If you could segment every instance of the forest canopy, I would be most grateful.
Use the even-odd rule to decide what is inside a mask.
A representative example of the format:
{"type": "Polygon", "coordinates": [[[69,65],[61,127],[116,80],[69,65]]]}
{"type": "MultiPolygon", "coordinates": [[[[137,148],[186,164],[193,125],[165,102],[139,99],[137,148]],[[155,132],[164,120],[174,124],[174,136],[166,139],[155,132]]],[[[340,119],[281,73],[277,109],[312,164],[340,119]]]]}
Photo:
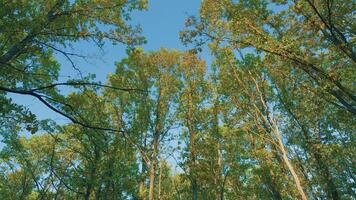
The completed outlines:
{"type": "MultiPolygon", "coordinates": [[[[132,22],[132,15],[150,9],[146,0],[0,0],[0,199],[7,200],[61,199],[106,200],[126,199],[151,200],[221,200],[311,199],[356,200],[356,47],[355,0],[202,0],[196,14],[186,17],[184,26],[177,35],[185,49],[165,47],[148,51],[143,47],[147,41],[144,29],[132,22]],[[125,47],[125,54],[115,58],[115,71],[106,75],[106,81],[98,81],[93,74],[83,73],[78,60],[86,60],[87,56],[76,52],[83,42],[103,51],[108,45],[125,47]],[[42,110],[34,112],[30,104],[23,104],[16,100],[30,96],[42,110]],[[46,109],[65,119],[64,123],[51,115],[44,119],[37,115],[46,109]],[[62,73],[65,69],[80,74],[75,78],[63,78],[62,73]]],[[[160,37],[166,37],[163,26],[160,37]]],[[[100,71],[104,66],[94,66],[100,71]]]]}

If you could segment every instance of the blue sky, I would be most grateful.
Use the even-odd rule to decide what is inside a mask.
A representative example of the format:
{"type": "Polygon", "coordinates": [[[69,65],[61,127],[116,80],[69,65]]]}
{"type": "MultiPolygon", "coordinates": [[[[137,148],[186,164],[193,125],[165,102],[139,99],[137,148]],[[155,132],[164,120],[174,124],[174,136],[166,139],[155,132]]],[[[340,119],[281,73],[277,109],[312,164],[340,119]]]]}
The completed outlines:
{"type": "MultiPolygon", "coordinates": [[[[179,33],[184,27],[184,22],[187,17],[191,15],[198,15],[199,10],[200,0],[149,0],[148,11],[136,11],[132,13],[132,19],[130,23],[134,25],[140,25],[143,31],[142,35],[146,37],[147,43],[143,45],[144,50],[148,51],[160,49],[162,47],[182,50],[186,49],[181,43],[179,39],[179,33]]],[[[80,58],[74,58],[78,68],[82,71],[84,75],[90,73],[96,75],[96,80],[106,83],[107,74],[115,72],[115,62],[118,61],[126,56],[124,45],[119,44],[115,46],[107,43],[101,51],[91,43],[83,42],[74,45],[73,53],[74,52],[88,57],[84,60],[80,58]]],[[[68,120],[50,110],[37,100],[32,97],[28,97],[21,95],[10,94],[15,102],[25,105],[41,119],[49,118],[61,123],[69,122],[68,120]]],[[[69,62],[61,55],[56,55],[62,65],[62,69],[59,82],[65,80],[69,77],[72,78],[79,78],[79,74],[71,67],[69,62]]],[[[62,88],[64,91],[70,88],[62,88]]]]}

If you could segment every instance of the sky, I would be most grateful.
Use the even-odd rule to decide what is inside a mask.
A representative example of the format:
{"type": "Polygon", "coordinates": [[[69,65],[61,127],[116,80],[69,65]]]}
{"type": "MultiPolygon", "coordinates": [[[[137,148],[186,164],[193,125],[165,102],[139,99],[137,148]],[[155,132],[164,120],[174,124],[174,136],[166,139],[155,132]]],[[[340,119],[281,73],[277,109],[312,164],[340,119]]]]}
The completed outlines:
{"type": "MultiPolygon", "coordinates": [[[[135,25],[140,25],[142,29],[142,35],[146,37],[147,43],[142,46],[145,51],[149,51],[158,50],[163,47],[183,50],[188,48],[183,46],[179,39],[179,33],[184,27],[184,22],[187,17],[193,15],[198,15],[200,2],[202,0],[149,0],[148,11],[133,11],[130,24],[135,25]]],[[[115,73],[115,62],[119,61],[126,56],[125,50],[125,46],[120,44],[116,45],[106,44],[102,50],[96,47],[92,43],[84,42],[80,42],[74,46],[73,52],[86,56],[86,60],[79,58],[72,58],[84,76],[89,73],[96,75],[96,80],[105,83],[109,73],[115,73]]],[[[34,98],[21,95],[11,94],[12,99],[17,103],[27,106],[31,111],[37,115],[38,119],[45,119],[49,118],[61,124],[69,121],[63,117],[47,108],[40,102],[34,98]]],[[[73,79],[81,77],[71,66],[68,60],[63,57],[63,55],[57,54],[56,56],[61,64],[61,70],[59,82],[63,81],[69,78],[73,79]]],[[[70,88],[59,88],[63,91],[70,90],[70,88]]]]}
{"type": "MultiPolygon", "coordinates": [[[[199,10],[200,0],[149,0],[148,11],[133,11],[130,24],[135,25],[140,25],[142,29],[142,34],[146,39],[147,43],[142,45],[144,51],[151,51],[158,50],[163,47],[170,49],[186,50],[187,48],[180,42],[179,33],[184,27],[184,23],[186,18],[192,15],[198,15],[199,10]]],[[[101,50],[91,43],[85,42],[80,42],[73,45],[74,49],[69,51],[86,56],[86,60],[79,58],[73,58],[78,69],[85,75],[89,73],[97,75],[95,80],[105,83],[109,73],[115,73],[115,62],[119,61],[126,56],[125,46],[120,44],[116,45],[106,44],[101,50]]],[[[71,121],[51,110],[33,97],[13,94],[9,94],[15,103],[24,105],[30,109],[40,120],[45,119],[51,119],[55,121],[59,124],[64,124],[71,121]]],[[[58,82],[65,82],[68,78],[73,79],[80,79],[79,73],[75,71],[68,60],[62,54],[56,54],[57,59],[61,64],[61,70],[58,82]]],[[[173,167],[173,173],[181,171],[175,163],[177,161],[171,156],[166,159],[173,167]]],[[[63,93],[70,92],[71,88],[60,88],[63,93]]],[[[177,146],[177,141],[171,142],[170,146],[177,146]]],[[[24,135],[29,136],[26,132],[24,135]]],[[[178,155],[173,156],[178,157],[178,155]]]]}

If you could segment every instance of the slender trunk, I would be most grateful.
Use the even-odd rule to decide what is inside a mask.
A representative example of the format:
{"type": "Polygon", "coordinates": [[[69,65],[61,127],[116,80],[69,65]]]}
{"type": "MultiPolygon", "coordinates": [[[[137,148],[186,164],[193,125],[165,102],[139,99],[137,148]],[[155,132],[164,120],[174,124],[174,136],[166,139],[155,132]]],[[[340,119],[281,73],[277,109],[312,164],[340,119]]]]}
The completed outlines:
{"type": "Polygon", "coordinates": [[[288,156],[287,158],[287,153],[286,151],[283,143],[277,126],[274,127],[274,132],[276,135],[278,142],[279,148],[281,151],[283,160],[287,166],[292,175],[298,190],[303,200],[308,200],[308,199],[301,185],[300,180],[296,172],[295,171],[293,166],[289,160],[288,156]]]}
{"type": "Polygon", "coordinates": [[[224,176],[224,178],[221,186],[220,193],[220,200],[224,200],[225,185],[227,180],[228,174],[229,176],[229,172],[228,170],[224,176]]]}
{"type": "Polygon", "coordinates": [[[192,196],[192,200],[198,200],[198,188],[196,176],[196,166],[195,151],[195,147],[194,142],[195,138],[195,134],[192,134],[191,132],[190,137],[190,170],[191,188],[192,196]]]}
{"type": "Polygon", "coordinates": [[[195,147],[194,143],[195,139],[195,133],[192,133],[191,131],[190,138],[190,152],[191,158],[190,168],[191,184],[192,200],[198,200],[198,188],[196,176],[196,171],[195,147]]]}
{"type": "Polygon", "coordinates": [[[150,164],[150,173],[149,171],[150,176],[149,195],[149,200],[154,200],[155,180],[155,173],[157,162],[158,149],[159,145],[160,137],[163,125],[162,122],[162,118],[161,114],[163,103],[162,98],[161,100],[162,94],[162,88],[160,88],[158,93],[156,109],[156,113],[155,126],[153,134],[153,151],[150,164]]]}
{"type": "Polygon", "coordinates": [[[145,191],[144,193],[145,188],[144,184],[144,180],[142,177],[139,184],[139,198],[140,200],[144,200],[145,198],[145,191]]]}
{"type": "Polygon", "coordinates": [[[156,136],[153,142],[153,155],[151,159],[150,170],[149,175],[150,173],[150,178],[149,195],[149,200],[154,200],[154,196],[155,176],[155,170],[157,162],[157,161],[156,157],[158,152],[158,139],[156,136]]]}
{"type": "Polygon", "coordinates": [[[149,194],[149,200],[154,200],[154,189],[155,173],[155,167],[156,161],[154,160],[153,159],[151,164],[150,171],[150,179],[149,194]]]}
{"type": "Polygon", "coordinates": [[[139,184],[139,198],[140,200],[144,200],[145,198],[145,182],[144,184],[146,173],[146,167],[142,158],[142,162],[141,166],[142,170],[139,184]]]}
{"type": "Polygon", "coordinates": [[[158,185],[158,200],[162,199],[161,198],[161,188],[162,174],[162,163],[160,160],[159,170],[158,185]]]}
{"type": "MultiPolygon", "coordinates": [[[[141,175],[139,185],[139,199],[142,200],[146,199],[145,194],[145,181],[147,174],[147,164],[148,164],[142,155],[141,164],[141,175]]],[[[146,140],[147,138],[145,133],[144,135],[142,147],[146,148],[147,141],[146,140]]]]}
{"type": "Polygon", "coordinates": [[[193,118],[193,114],[194,110],[193,105],[193,95],[191,90],[188,95],[188,109],[186,118],[188,130],[189,132],[189,149],[190,153],[189,164],[190,176],[191,184],[192,200],[198,200],[198,188],[196,174],[196,160],[195,145],[196,135],[193,118]]]}
{"type": "Polygon", "coordinates": [[[223,163],[221,149],[221,145],[219,139],[217,141],[217,147],[218,163],[218,167],[219,179],[220,190],[221,191],[217,190],[217,197],[221,197],[219,199],[223,200],[224,197],[223,196],[224,190],[223,186],[224,182],[224,179],[220,179],[222,178],[224,174],[223,173],[223,163]],[[221,180],[223,181],[221,184],[221,180]]]}
{"type": "Polygon", "coordinates": [[[256,104],[254,104],[254,106],[256,110],[262,118],[265,123],[269,125],[272,130],[272,131],[277,139],[277,141],[280,151],[281,151],[283,160],[287,166],[287,167],[292,175],[293,178],[302,199],[303,200],[308,200],[308,199],[301,185],[300,179],[295,171],[293,166],[291,162],[289,161],[286,150],[283,143],[282,138],[275,120],[271,113],[268,113],[269,109],[264,96],[260,89],[260,88],[255,78],[251,77],[252,79],[255,83],[256,89],[260,98],[262,105],[267,113],[267,117],[264,115],[262,111],[258,108],[256,104]]]}
{"type": "Polygon", "coordinates": [[[217,95],[217,91],[215,89],[214,95],[214,99],[213,118],[213,124],[214,130],[216,137],[215,139],[217,144],[217,153],[218,159],[217,157],[218,167],[218,175],[216,179],[217,184],[221,186],[219,188],[217,191],[216,198],[222,200],[224,199],[224,192],[225,182],[228,174],[224,175],[224,166],[222,153],[222,149],[220,141],[221,138],[219,130],[219,117],[218,119],[219,109],[218,111],[219,104],[217,95]]]}

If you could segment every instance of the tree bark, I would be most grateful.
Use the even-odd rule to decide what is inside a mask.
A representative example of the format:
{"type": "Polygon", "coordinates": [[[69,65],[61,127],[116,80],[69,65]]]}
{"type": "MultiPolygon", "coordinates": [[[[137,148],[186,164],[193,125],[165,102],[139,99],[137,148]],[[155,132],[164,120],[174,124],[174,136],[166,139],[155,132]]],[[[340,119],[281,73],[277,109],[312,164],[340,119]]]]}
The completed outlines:
{"type": "Polygon", "coordinates": [[[193,102],[192,91],[189,91],[188,98],[188,107],[186,119],[189,133],[189,149],[190,153],[189,164],[190,176],[191,184],[192,200],[198,200],[198,188],[196,176],[196,160],[195,145],[196,135],[193,118],[193,102]]]}
{"type": "Polygon", "coordinates": [[[149,200],[154,200],[154,195],[155,183],[155,170],[157,162],[156,155],[157,157],[158,149],[158,138],[155,137],[154,141],[153,142],[153,155],[151,160],[150,169],[150,173],[149,171],[150,177],[149,195],[149,200]]]}
{"type": "MultiPolygon", "coordinates": [[[[303,200],[308,200],[308,199],[301,185],[300,179],[294,169],[294,168],[287,155],[287,152],[283,143],[281,135],[279,131],[278,126],[274,118],[269,111],[268,106],[266,102],[262,92],[256,80],[256,79],[251,76],[251,79],[254,81],[258,95],[263,106],[266,113],[267,111],[267,118],[255,103],[254,106],[258,114],[265,123],[268,124],[272,132],[277,140],[277,144],[282,154],[282,158],[291,174],[293,178],[302,199],[303,200]]],[[[251,75],[250,71],[249,74],[251,75]]]]}
{"type": "Polygon", "coordinates": [[[277,126],[274,125],[274,129],[273,130],[277,138],[278,142],[279,148],[281,151],[283,160],[287,166],[292,175],[293,178],[298,190],[300,194],[302,199],[304,200],[308,200],[308,199],[301,185],[300,180],[296,172],[295,171],[293,166],[289,160],[288,156],[283,143],[282,140],[282,139],[277,126]]]}
{"type": "Polygon", "coordinates": [[[161,200],[161,188],[162,184],[161,186],[162,182],[161,184],[162,180],[162,163],[160,158],[159,168],[159,172],[158,183],[158,200],[161,200]]]}

